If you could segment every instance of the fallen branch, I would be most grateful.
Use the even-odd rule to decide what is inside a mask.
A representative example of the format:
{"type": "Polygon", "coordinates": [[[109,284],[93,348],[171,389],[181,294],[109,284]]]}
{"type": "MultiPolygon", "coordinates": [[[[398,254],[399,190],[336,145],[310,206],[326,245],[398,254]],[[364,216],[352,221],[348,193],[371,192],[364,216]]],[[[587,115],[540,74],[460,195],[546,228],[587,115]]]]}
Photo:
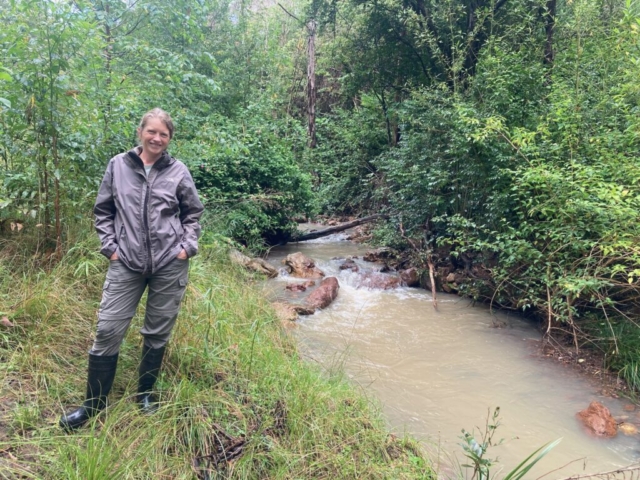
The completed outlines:
{"type": "Polygon", "coordinates": [[[197,455],[192,460],[192,467],[196,475],[199,480],[211,480],[212,469],[219,472],[225,469],[229,464],[243,455],[248,439],[244,436],[234,437],[226,433],[220,425],[213,423],[213,436],[212,438],[214,445],[213,451],[197,455]]]}
{"type": "Polygon", "coordinates": [[[365,217],[349,222],[340,225],[317,231],[298,235],[294,235],[291,239],[291,242],[298,242],[320,238],[326,236],[343,231],[356,226],[382,218],[387,218],[387,216],[382,214],[376,214],[365,217]]]}

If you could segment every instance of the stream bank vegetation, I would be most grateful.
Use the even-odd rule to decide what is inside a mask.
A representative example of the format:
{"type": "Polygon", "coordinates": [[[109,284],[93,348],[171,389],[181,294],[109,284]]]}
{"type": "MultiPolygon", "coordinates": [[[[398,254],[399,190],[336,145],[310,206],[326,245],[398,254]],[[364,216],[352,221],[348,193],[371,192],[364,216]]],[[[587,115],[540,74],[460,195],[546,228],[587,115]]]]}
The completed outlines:
{"type": "Polygon", "coordinates": [[[284,332],[271,307],[258,288],[247,288],[252,281],[243,271],[228,264],[226,248],[208,237],[201,244],[201,254],[191,262],[189,286],[159,383],[161,406],[156,416],[141,416],[134,401],[141,339],[137,332],[143,319],[137,315],[122,346],[120,366],[107,410],[75,435],[66,435],[56,423],[63,409],[82,402],[86,375],[86,359],[104,277],[104,260],[98,256],[98,241],[84,229],[76,234],[66,233],[72,245],[55,264],[44,270],[41,255],[33,256],[30,243],[4,240],[1,244],[0,311],[10,314],[12,326],[0,329],[0,478],[100,479],[129,478],[328,478],[436,478],[418,442],[388,434],[380,412],[338,372],[326,372],[301,357],[292,338],[284,332]]]}

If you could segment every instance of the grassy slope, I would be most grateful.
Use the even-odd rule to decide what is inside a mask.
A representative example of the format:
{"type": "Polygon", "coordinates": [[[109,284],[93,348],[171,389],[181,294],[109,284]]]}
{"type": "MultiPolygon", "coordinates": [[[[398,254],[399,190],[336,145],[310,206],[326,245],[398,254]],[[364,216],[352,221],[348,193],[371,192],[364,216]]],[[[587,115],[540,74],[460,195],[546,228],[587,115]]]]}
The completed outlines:
{"type": "Polygon", "coordinates": [[[319,478],[370,478],[407,479],[433,478],[432,470],[414,442],[387,435],[379,412],[341,376],[332,377],[300,359],[294,342],[284,332],[269,305],[251,285],[251,277],[228,264],[223,249],[203,242],[201,254],[192,261],[189,288],[169,349],[159,386],[164,404],[156,415],[147,418],[139,415],[133,402],[139,353],[141,316],[137,314],[123,345],[110,407],[87,427],[72,435],[64,435],[56,424],[62,410],[82,403],[86,374],[86,352],[90,346],[106,263],[97,253],[97,243],[92,237],[75,242],[61,262],[48,271],[35,264],[43,260],[26,253],[29,246],[12,240],[0,240],[0,311],[17,324],[15,328],[0,327],[0,478],[94,479],[141,478],[189,479],[194,478],[298,479],[319,478]],[[220,453],[221,443],[234,458],[228,463],[220,453]]]}

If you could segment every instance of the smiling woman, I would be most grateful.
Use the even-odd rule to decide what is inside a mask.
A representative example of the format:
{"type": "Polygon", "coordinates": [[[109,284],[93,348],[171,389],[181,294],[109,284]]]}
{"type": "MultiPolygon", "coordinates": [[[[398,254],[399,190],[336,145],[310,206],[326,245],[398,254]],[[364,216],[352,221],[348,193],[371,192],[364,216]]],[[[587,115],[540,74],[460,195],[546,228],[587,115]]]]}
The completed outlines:
{"type": "Polygon", "coordinates": [[[167,148],[173,136],[174,128],[173,122],[168,114],[159,108],[155,108],[143,116],[137,131],[138,136],[141,142],[142,152],[140,156],[145,165],[153,165],[167,148]]]}
{"type": "Polygon", "coordinates": [[[153,389],[161,366],[166,346],[175,323],[188,280],[189,258],[197,254],[200,231],[199,219],[204,209],[200,201],[192,178],[186,166],[168,154],[166,150],[175,131],[170,116],[157,107],[144,115],[137,130],[141,145],[128,152],[115,156],[108,164],[94,208],[96,229],[102,244],[101,253],[110,260],[98,316],[98,324],[94,343],[89,353],[89,368],[86,395],[83,405],[71,413],[62,416],[60,426],[69,431],[80,427],[104,408],[115,376],[120,346],[144,291],[149,288],[145,320],[141,333],[144,337],[141,362],[139,367],[138,402],[143,412],[152,413],[157,407],[153,389]]]}

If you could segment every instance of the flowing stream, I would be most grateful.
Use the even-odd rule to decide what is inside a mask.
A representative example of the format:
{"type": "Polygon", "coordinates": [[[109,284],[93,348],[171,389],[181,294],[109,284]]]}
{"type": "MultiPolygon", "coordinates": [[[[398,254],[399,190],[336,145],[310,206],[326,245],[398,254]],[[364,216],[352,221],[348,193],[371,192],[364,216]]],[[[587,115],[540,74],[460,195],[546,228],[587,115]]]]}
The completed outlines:
{"type": "MultiPolygon", "coordinates": [[[[391,431],[410,434],[425,444],[438,464],[441,478],[454,478],[458,463],[465,463],[460,444],[461,429],[484,428],[489,410],[500,406],[501,423],[493,440],[505,439],[503,443],[490,449],[487,458],[498,458],[507,473],[541,445],[559,438],[564,438],[525,478],[537,478],[549,472],[545,479],[567,478],[571,475],[604,472],[640,461],[640,437],[619,435],[613,439],[589,438],[574,416],[594,399],[606,405],[616,417],[628,415],[627,422],[640,423],[640,412],[624,412],[625,402],[600,395],[598,386],[569,368],[539,355],[541,336],[531,324],[515,315],[492,312],[485,306],[472,306],[470,302],[453,295],[438,293],[438,310],[433,309],[430,293],[422,289],[407,288],[385,291],[356,288],[358,273],[338,269],[341,262],[334,257],[361,256],[367,248],[344,240],[340,234],[322,239],[279,247],[270,252],[269,262],[277,266],[286,255],[299,251],[312,258],[327,275],[339,278],[340,290],[337,300],[325,310],[300,319],[296,334],[304,351],[328,369],[339,367],[381,405],[391,431]]],[[[283,273],[268,285],[272,295],[290,302],[298,302],[303,294],[285,291],[286,282],[302,282],[283,273]]],[[[361,268],[372,268],[373,264],[356,259],[361,268]]]]}

